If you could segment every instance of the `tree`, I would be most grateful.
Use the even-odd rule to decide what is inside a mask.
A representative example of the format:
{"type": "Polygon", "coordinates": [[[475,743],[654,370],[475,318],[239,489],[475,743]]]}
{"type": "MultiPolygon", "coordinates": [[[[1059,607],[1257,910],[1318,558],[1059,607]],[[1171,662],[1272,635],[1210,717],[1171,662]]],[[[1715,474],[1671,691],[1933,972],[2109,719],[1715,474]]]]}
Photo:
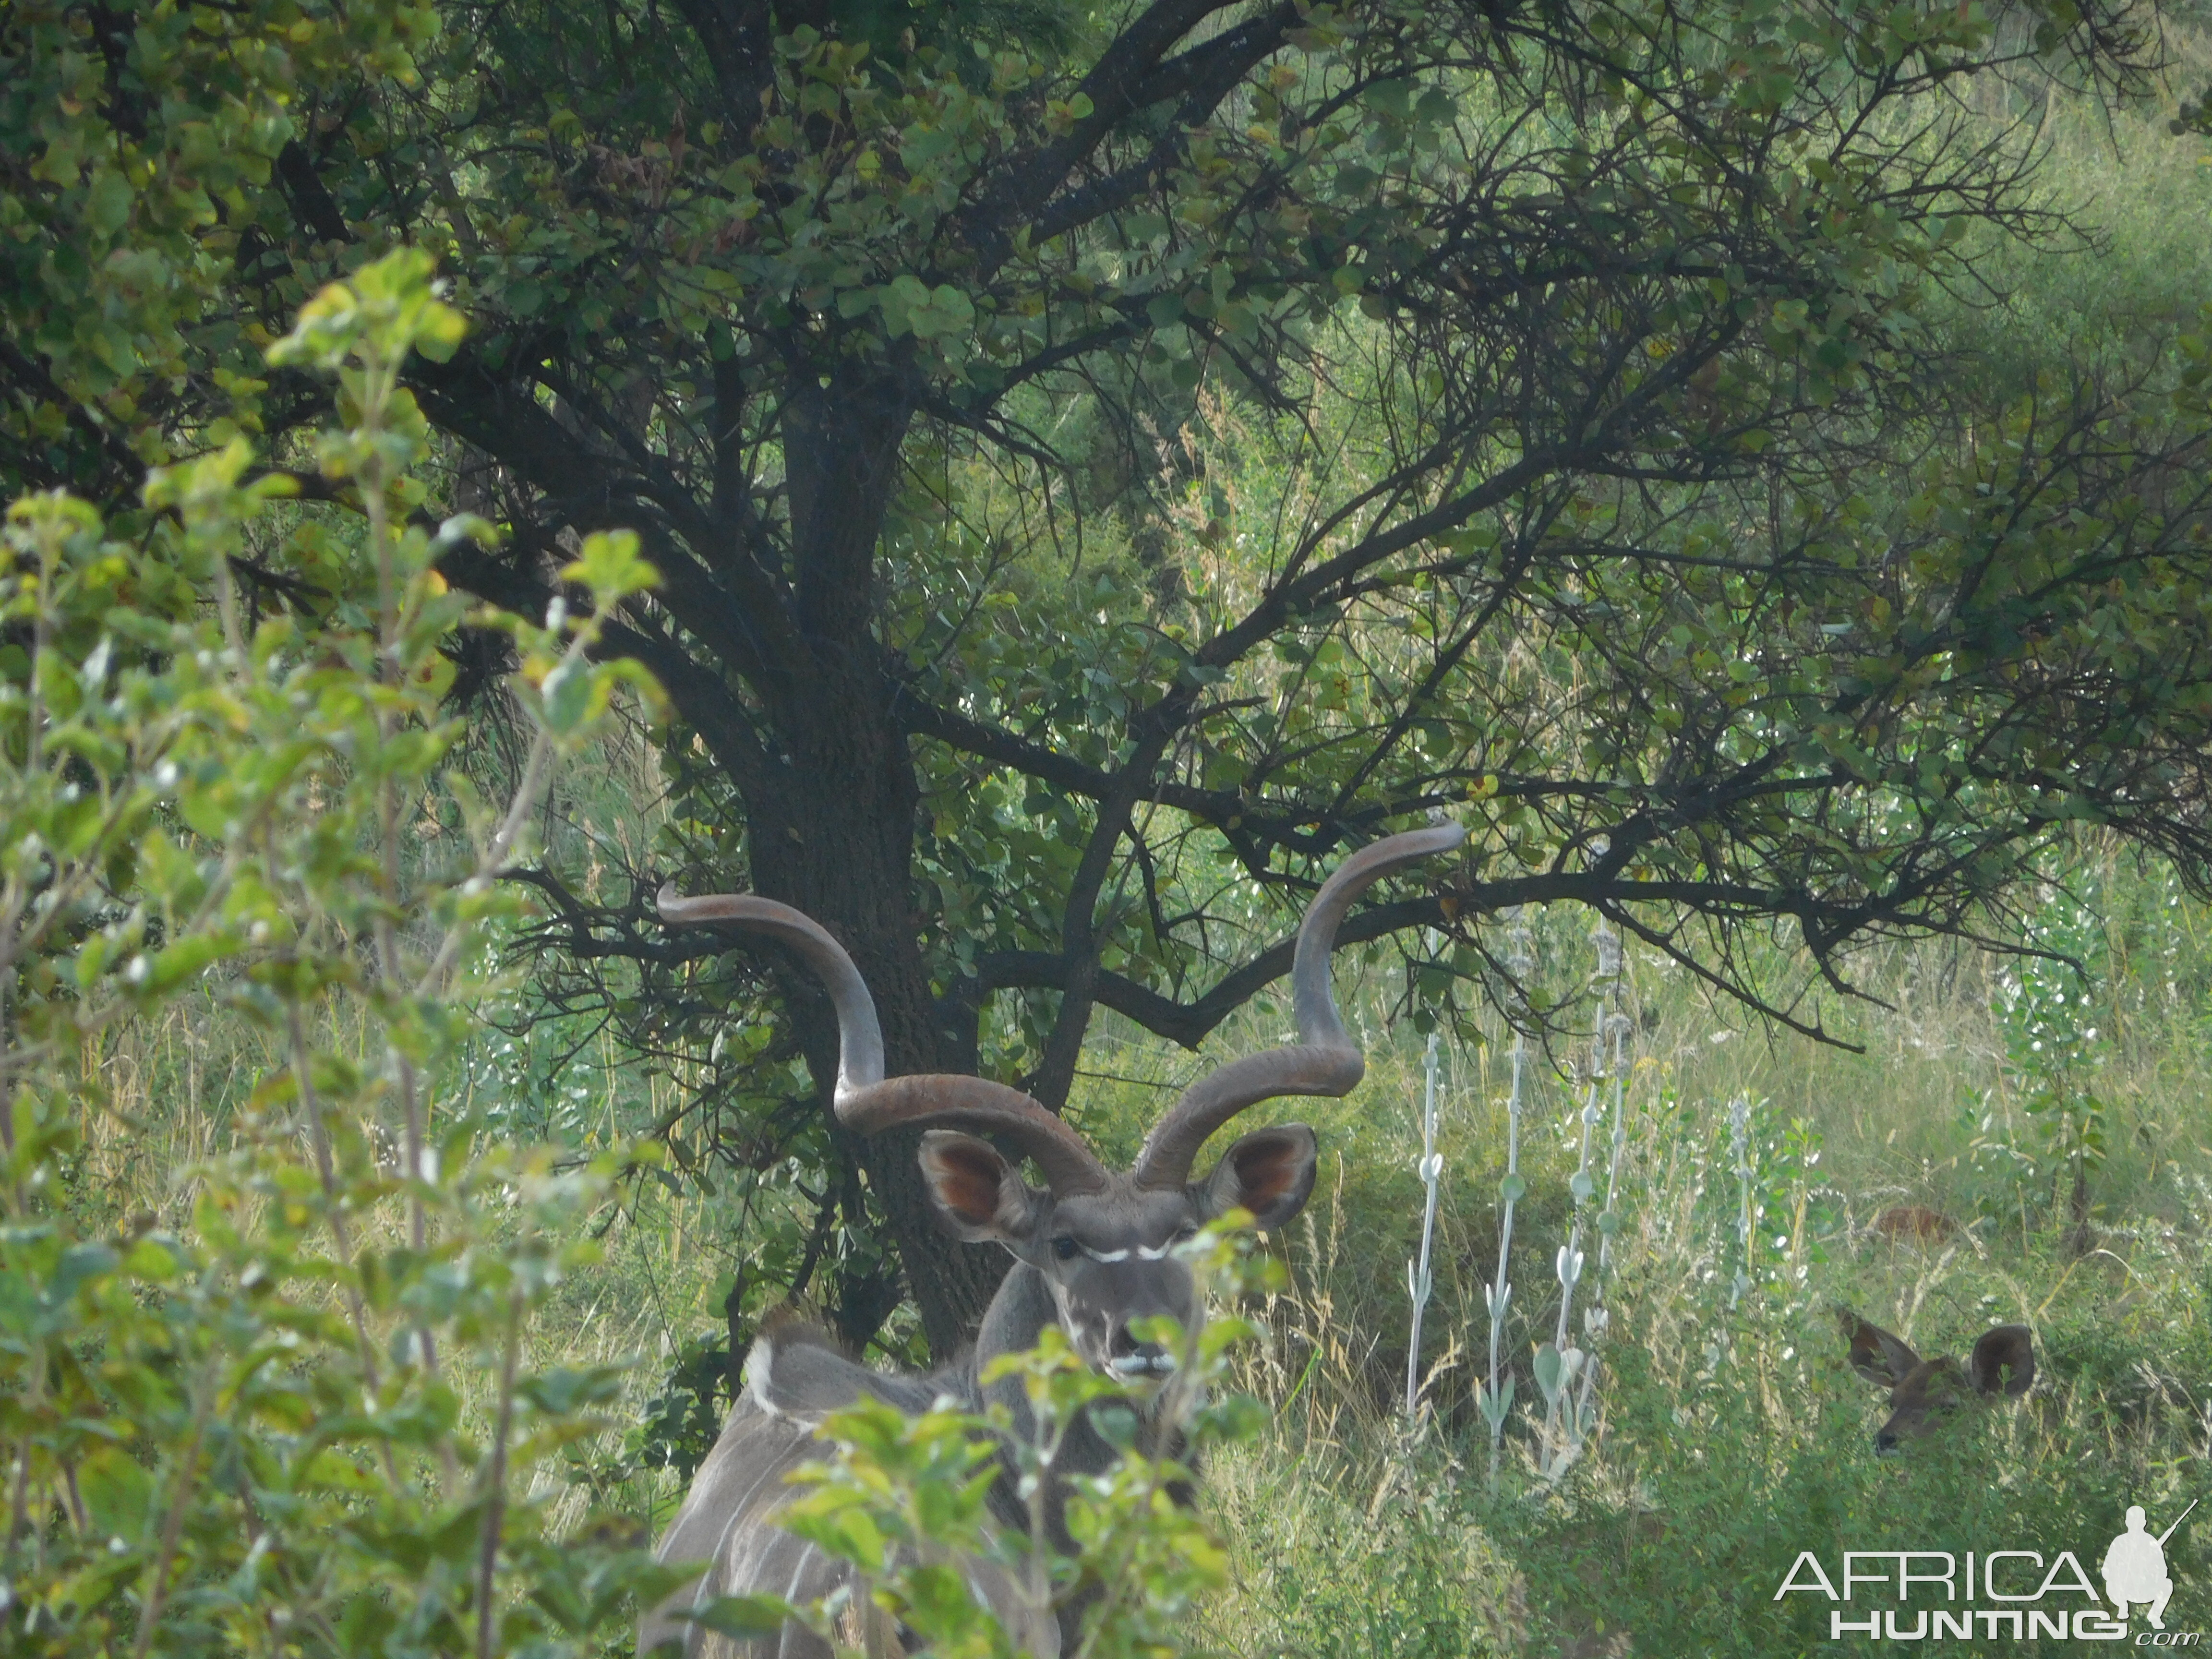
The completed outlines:
{"type": "MultiPolygon", "coordinates": [[[[260,425],[261,348],[289,329],[293,313],[316,289],[316,271],[283,257],[293,225],[274,180],[311,176],[295,106],[416,77],[409,46],[435,37],[435,11],[399,0],[334,8],[268,0],[219,7],[96,6],[32,0],[0,15],[0,475],[11,498],[20,490],[71,488],[134,514],[146,469],[177,455],[210,452],[260,425]],[[289,279],[280,297],[256,278],[264,266],[289,279]],[[260,302],[258,319],[238,304],[242,290],[260,302]]],[[[314,380],[301,376],[272,423],[281,431],[313,423],[328,398],[314,380]]]]}
{"type": "MultiPolygon", "coordinates": [[[[678,712],[666,749],[688,814],[680,878],[794,902],[842,938],[876,992],[894,1070],[997,1066],[1059,1109],[1097,1006],[1194,1044],[1288,963],[1219,930],[1253,889],[1294,900],[1341,851],[1411,816],[1450,811],[1477,832],[1443,892],[1407,891],[1352,922],[1353,939],[1424,922],[1454,934],[1444,975],[1482,972],[1479,917],[1527,901],[1577,900],[1803,1030],[1818,1014],[1751,980],[1734,949],[1747,928],[1787,925],[1834,985],[1848,945],[1885,932],[1984,932],[2066,824],[2102,823],[2204,875],[2208,700],[2193,431],[2147,420],[2158,386],[2057,378],[2023,408],[1980,409],[1933,319],[2002,238],[2063,241],[2071,228],[2037,200],[2032,144],[1978,123],[1954,94],[1974,76],[2065,69],[2123,91],[2150,63],[2146,17],[2108,5],[2035,7],[2000,40],[1982,9],[1717,0],[1237,4],[1163,0],[1115,12],[450,0],[414,84],[324,82],[302,96],[224,313],[258,326],[320,273],[403,238],[439,252],[475,331],[451,361],[413,371],[423,413],[455,445],[452,496],[501,523],[502,548],[447,552],[447,578],[526,615],[545,608],[567,537],[632,526],[665,581],[605,637],[653,669],[678,712]]],[[[553,939],[575,961],[640,963],[634,1030],[674,1045],[724,1022],[732,996],[785,1010],[788,1041],[746,1042],[749,1147],[811,1144],[849,1225],[879,1202],[933,1346],[953,1343],[998,1268],[931,1230],[905,1144],[849,1145],[822,1121],[835,1027],[804,982],[699,978],[722,942],[665,936],[644,906],[595,903],[545,870],[553,939]],[[775,1097],[794,1049],[815,1079],[810,1116],[775,1097]]],[[[842,1291],[848,1334],[864,1340],[887,1306],[886,1275],[856,1273],[842,1291]]],[[[314,405],[282,378],[253,406],[273,428],[314,405]]]]}

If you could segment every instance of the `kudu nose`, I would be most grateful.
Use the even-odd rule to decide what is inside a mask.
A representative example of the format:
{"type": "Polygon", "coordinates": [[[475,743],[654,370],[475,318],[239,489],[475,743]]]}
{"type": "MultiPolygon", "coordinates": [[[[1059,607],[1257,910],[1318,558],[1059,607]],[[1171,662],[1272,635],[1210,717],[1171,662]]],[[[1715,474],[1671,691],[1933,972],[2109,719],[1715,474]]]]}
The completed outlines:
{"type": "Polygon", "coordinates": [[[1875,1436],[1875,1446],[1878,1454],[1893,1452],[1897,1449],[1900,1443],[1899,1434],[1885,1428],[1875,1436]]]}
{"type": "Polygon", "coordinates": [[[1111,1369],[1119,1375],[1128,1376],[1163,1375],[1174,1370],[1174,1358],[1164,1343],[1140,1339],[1127,1322],[1118,1324],[1109,1342],[1109,1359],[1111,1369]]]}

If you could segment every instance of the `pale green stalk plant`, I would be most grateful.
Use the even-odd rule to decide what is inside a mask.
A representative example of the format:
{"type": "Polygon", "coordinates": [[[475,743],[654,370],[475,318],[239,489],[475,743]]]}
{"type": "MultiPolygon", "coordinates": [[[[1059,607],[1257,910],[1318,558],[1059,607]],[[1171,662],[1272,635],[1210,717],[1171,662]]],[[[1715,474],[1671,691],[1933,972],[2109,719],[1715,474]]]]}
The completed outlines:
{"type": "Polygon", "coordinates": [[[1502,1006],[1514,1031],[1507,1116],[1506,1170],[1500,1185],[1500,1224],[1495,1279],[1485,1284],[1485,1304],[1488,1319],[1488,1376],[1478,1387],[1477,1404],[1490,1432],[1489,1483],[1494,1492],[1498,1479],[1504,1425],[1512,1404],[1516,1381],[1509,1370],[1501,1375],[1501,1352],[1504,1326],[1512,1291],[1508,1274],[1516,1205],[1527,1188],[1518,1170],[1519,1133],[1527,1066],[1526,988],[1535,969],[1532,931],[1518,908],[1509,915],[1507,965],[1510,981],[1502,1006]]]}
{"type": "Polygon", "coordinates": [[[1580,1456],[1587,1426],[1584,1403],[1577,1400],[1576,1388],[1589,1356],[1571,1340],[1574,1297],[1584,1270],[1583,1214],[1596,1189],[1591,1157],[1595,1127],[1601,1121],[1601,1092],[1606,1071],[1606,1034],[1623,968],[1620,937],[1601,919],[1594,935],[1599,963],[1593,981],[1596,1012],[1578,1119],[1577,1164],[1569,1184],[1573,1206],[1568,1237],[1555,1255],[1555,1274],[1561,1289],[1554,1338],[1537,1349],[1532,1366],[1546,1403],[1546,1419],[1538,1452],[1538,1471],[1548,1482],[1560,1480],[1580,1456]]]}
{"type": "Polygon", "coordinates": [[[1423,1152],[1417,1170],[1425,1188],[1425,1204],[1418,1258],[1408,1262],[1407,1282],[1412,1305],[1404,1409],[1409,1424],[1416,1419],[1421,1380],[1420,1360],[1424,1317],[1433,1289],[1431,1255],[1443,1161],[1437,1149],[1438,1038],[1433,1031],[1428,1036],[1424,1061],[1423,1152]]]}

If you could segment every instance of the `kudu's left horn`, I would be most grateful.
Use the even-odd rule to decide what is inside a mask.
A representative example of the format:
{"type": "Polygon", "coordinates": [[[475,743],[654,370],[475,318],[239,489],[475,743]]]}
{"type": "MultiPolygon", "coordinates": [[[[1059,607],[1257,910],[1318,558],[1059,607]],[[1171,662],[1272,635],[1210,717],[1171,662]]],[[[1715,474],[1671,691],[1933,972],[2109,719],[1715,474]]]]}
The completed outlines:
{"type": "Polygon", "coordinates": [[[1198,1151],[1221,1125],[1253,1104],[1283,1096],[1342,1097],[1364,1076],[1364,1057],[1344,1028],[1332,997],[1330,961],[1337,931],[1353,901],[1376,881],[1414,862],[1462,844],[1467,834],[1460,825],[1446,824],[1398,834],[1373,843],[1352,856],[1327,879],[1310,902],[1297,937],[1292,970],[1292,990],[1298,1042],[1226,1062],[1188,1087],[1149,1134],[1132,1174],[1139,1188],[1174,1188],[1185,1183],[1198,1151]]]}
{"type": "Polygon", "coordinates": [[[840,1024],[840,1061],[834,1103],[839,1122],[859,1133],[872,1133],[899,1126],[947,1124],[1002,1136],[1036,1162],[1055,1196],[1103,1190],[1108,1172],[1074,1129],[1020,1091],[981,1078],[951,1074],[916,1074],[885,1079],[880,1028],[867,988],[846,951],[817,923],[790,906],[756,896],[724,894],[684,896],[664,886],[656,902],[662,920],[674,925],[730,925],[767,934],[784,943],[822,980],[830,996],[840,1024]]]}

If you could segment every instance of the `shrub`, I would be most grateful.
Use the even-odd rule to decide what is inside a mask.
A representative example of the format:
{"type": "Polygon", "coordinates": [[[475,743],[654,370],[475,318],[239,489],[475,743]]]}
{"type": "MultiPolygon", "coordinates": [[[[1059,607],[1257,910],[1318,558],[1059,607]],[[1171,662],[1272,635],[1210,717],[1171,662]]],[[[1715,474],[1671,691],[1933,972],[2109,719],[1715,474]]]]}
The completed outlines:
{"type": "Polygon", "coordinates": [[[517,851],[553,763],[587,738],[632,667],[589,659],[609,608],[652,579],[629,538],[596,537],[564,574],[582,603],[538,623],[478,611],[472,620],[512,635],[536,737],[514,798],[486,802],[444,769],[460,732],[440,702],[449,674],[438,647],[468,613],[433,568],[441,544],[484,526],[416,521],[423,422],[398,376],[409,351],[449,352],[461,323],[435,296],[426,258],[403,249],[318,295],[270,356],[336,375],[345,426],[324,435],[314,456],[324,487],[358,508],[358,534],[275,507],[294,480],[252,471],[244,442],[152,475],[153,535],[135,545],[107,538],[91,508],[60,495],[19,500],[9,512],[0,578],[0,1425],[7,1526],[0,1607],[14,1654],[553,1654],[592,1651],[665,1577],[621,1531],[552,1537],[535,1477],[596,1425],[617,1376],[526,1363],[532,1315],[590,1253],[571,1223],[616,1171],[492,1141],[447,1098],[510,903],[494,878],[517,851]],[[213,1000],[263,1034],[270,1061],[224,1152],[184,1176],[191,1226],[115,1217],[82,1153],[84,1127],[104,1110],[99,1036],[191,1000],[213,1000]],[[250,556],[260,569],[341,571],[352,585],[296,610],[250,617],[232,574],[250,556]],[[434,793],[463,810],[451,865],[425,870],[404,830],[434,793]]]}

